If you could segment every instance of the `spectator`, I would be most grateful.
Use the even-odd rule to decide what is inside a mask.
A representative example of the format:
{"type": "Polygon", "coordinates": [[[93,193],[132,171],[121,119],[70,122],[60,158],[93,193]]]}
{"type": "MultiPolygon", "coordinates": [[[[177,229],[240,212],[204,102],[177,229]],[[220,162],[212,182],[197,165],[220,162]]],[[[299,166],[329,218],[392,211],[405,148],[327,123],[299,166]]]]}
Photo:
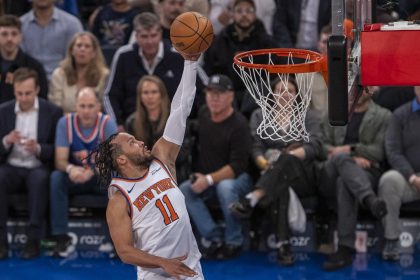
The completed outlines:
{"type": "Polygon", "coordinates": [[[380,198],[385,200],[388,209],[388,213],[383,220],[385,243],[382,253],[382,258],[386,260],[399,260],[400,252],[398,244],[401,231],[399,220],[399,213],[401,204],[417,200],[420,200],[420,153],[419,130],[417,130],[420,124],[420,86],[415,86],[415,98],[410,102],[403,105],[395,110],[392,117],[385,136],[385,148],[388,161],[392,169],[384,174],[380,179],[378,192],[380,198]]]}
{"type": "MultiPolygon", "coordinates": [[[[212,22],[214,34],[218,35],[221,31],[224,28],[233,21],[232,7],[234,0],[210,0],[211,6],[209,17],[212,22]]],[[[257,18],[263,22],[265,29],[270,36],[272,35],[272,23],[275,10],[276,7],[275,0],[253,0],[255,4],[256,10],[256,14],[257,18]]]]}
{"type": "Polygon", "coordinates": [[[383,170],[385,155],[383,147],[385,131],[391,114],[388,110],[376,105],[371,99],[371,92],[364,90],[362,95],[357,102],[355,109],[347,126],[343,127],[331,127],[326,117],[323,123],[324,156],[329,159],[325,162],[321,175],[320,192],[330,204],[337,202],[338,222],[338,250],[325,261],[323,266],[326,271],[336,270],[352,264],[352,259],[354,252],[356,229],[358,213],[358,203],[370,210],[374,217],[380,219],[385,215],[387,210],[384,201],[378,198],[375,193],[377,183],[383,170]]]}
{"type": "Polygon", "coordinates": [[[160,22],[162,30],[162,38],[165,39],[170,40],[170,26],[177,16],[184,12],[184,4],[185,0],[158,0],[159,3],[157,8],[160,19],[160,22]]]}
{"type": "Polygon", "coordinates": [[[100,142],[106,139],[117,131],[117,127],[115,121],[108,116],[100,113],[100,104],[98,96],[94,89],[86,87],[80,90],[76,97],[76,112],[67,115],[61,118],[57,125],[57,130],[55,142],[55,166],[56,170],[52,173],[50,178],[51,224],[52,233],[57,242],[54,250],[54,254],[60,256],[65,257],[70,253],[68,249],[71,238],[67,235],[68,215],[67,217],[69,195],[79,193],[94,193],[106,196],[106,189],[101,189],[97,182],[97,177],[94,172],[93,163],[85,160],[89,153],[95,149],[100,142]]]}
{"type": "Polygon", "coordinates": [[[21,255],[22,259],[30,259],[40,255],[40,241],[42,230],[45,225],[45,216],[48,204],[48,184],[50,169],[53,163],[55,128],[58,120],[62,115],[61,109],[45,100],[38,98],[39,87],[37,71],[27,68],[20,68],[15,71],[13,79],[14,92],[16,99],[7,102],[0,105],[0,136],[2,140],[0,146],[0,259],[8,258],[7,228],[6,224],[8,216],[9,194],[24,191],[28,197],[28,211],[29,219],[27,231],[28,239],[21,255]]]}
{"type": "Polygon", "coordinates": [[[404,87],[388,86],[390,87],[380,87],[379,89],[373,97],[373,100],[379,105],[386,108],[392,112],[404,104],[413,100],[415,96],[414,89],[415,88],[406,86],[404,87]]]}
{"type": "Polygon", "coordinates": [[[146,147],[152,147],[157,140],[163,135],[163,131],[169,114],[169,109],[170,103],[165,86],[159,77],[151,75],[146,75],[141,78],[137,86],[137,93],[138,91],[136,106],[136,111],[129,116],[126,122],[125,130],[136,138],[144,142],[146,147]]]}
{"type": "MultiPolygon", "coordinates": [[[[234,21],[225,28],[222,31],[215,39],[212,45],[206,54],[205,59],[205,68],[207,72],[211,74],[216,73],[220,73],[229,76],[233,81],[237,104],[241,111],[251,113],[255,106],[246,103],[242,104],[242,98],[245,94],[246,89],[242,81],[233,68],[232,65],[234,55],[240,52],[258,49],[271,48],[275,47],[275,43],[265,30],[261,21],[256,18],[255,5],[252,0],[235,0],[233,7],[233,15],[234,21]]],[[[248,99],[243,100],[250,101],[248,99]]]]}
{"type": "Polygon", "coordinates": [[[194,11],[199,13],[207,17],[208,17],[209,12],[210,8],[210,5],[208,0],[185,0],[184,7],[185,7],[185,11],[194,11]]]}
{"type": "Polygon", "coordinates": [[[106,66],[104,58],[97,39],[91,32],[81,32],[75,34],[68,47],[66,56],[57,69],[54,70],[51,80],[51,86],[49,94],[49,100],[61,107],[65,113],[74,112],[76,108],[76,95],[79,90],[85,87],[93,87],[99,95],[99,97],[101,103],[107,77],[109,72],[106,66]]]}
{"type": "MultiPolygon", "coordinates": [[[[146,12],[135,17],[134,22],[134,26],[136,34],[136,43],[121,47],[116,53],[112,64],[110,77],[104,95],[104,104],[106,112],[116,119],[120,130],[123,130],[123,126],[126,120],[135,110],[137,92],[136,87],[139,79],[145,75],[155,75],[162,79],[166,86],[170,100],[175,93],[183,71],[182,57],[172,49],[172,45],[162,39],[161,34],[161,28],[158,17],[151,13],[146,12]]],[[[197,87],[198,93],[202,88],[202,82],[200,88],[200,80],[197,80],[197,87]]]]}
{"type": "Polygon", "coordinates": [[[283,48],[297,48],[315,50],[317,49],[317,45],[319,33],[322,27],[327,25],[331,19],[331,1],[305,0],[276,0],[277,8],[273,20],[273,35],[276,42],[283,48]]]}
{"type": "Polygon", "coordinates": [[[22,46],[23,50],[42,63],[47,74],[48,79],[50,79],[53,71],[57,67],[59,63],[65,56],[68,45],[75,33],[83,31],[83,27],[77,18],[59,9],[54,6],[55,0],[32,0],[32,10],[25,14],[21,17],[23,38],[22,46]]]}
{"type": "Polygon", "coordinates": [[[13,74],[19,67],[25,67],[33,69],[37,72],[40,88],[39,97],[46,99],[48,91],[48,84],[46,74],[41,64],[36,60],[21,50],[18,45],[22,42],[21,25],[19,18],[13,15],[5,15],[0,17],[0,103],[14,99],[13,84],[12,86],[13,78],[13,74]]]}
{"type": "MultiPolygon", "coordinates": [[[[252,157],[262,174],[256,185],[256,190],[246,195],[246,198],[239,202],[231,205],[231,211],[239,217],[250,217],[252,209],[259,203],[263,208],[271,210],[272,223],[275,227],[275,231],[279,246],[277,253],[277,261],[283,265],[290,265],[294,263],[294,259],[289,242],[290,234],[288,214],[289,200],[289,186],[293,189],[299,198],[316,195],[316,188],[315,159],[321,152],[321,146],[319,120],[313,112],[308,111],[306,117],[306,128],[311,136],[308,142],[300,141],[274,141],[270,139],[262,139],[257,133],[257,128],[263,120],[262,110],[258,109],[253,112],[250,122],[251,133],[253,137],[252,157]]],[[[297,96],[298,88],[295,80],[290,76],[286,88],[280,79],[273,80],[272,91],[282,95],[280,102],[294,103],[291,98],[298,100],[297,96]]],[[[285,122],[284,126],[291,122],[292,114],[290,114],[288,121],[284,118],[279,121],[285,122]]]]}
{"type": "Polygon", "coordinates": [[[91,28],[92,32],[98,39],[102,47],[120,47],[127,44],[129,41],[130,36],[133,30],[133,19],[140,11],[131,7],[127,0],[112,0],[109,4],[100,7],[94,12],[93,17],[89,20],[93,23],[91,28]]]}
{"type": "MultiPolygon", "coordinates": [[[[315,112],[322,118],[324,114],[328,111],[328,88],[325,80],[323,76],[320,72],[314,73],[314,77],[312,89],[312,93],[310,105],[311,109],[315,112]]],[[[327,55],[327,45],[329,37],[332,33],[332,28],[330,24],[328,24],[321,29],[320,36],[318,42],[318,49],[319,53],[323,55],[326,59],[327,55]]]]}
{"type": "Polygon", "coordinates": [[[211,241],[210,247],[202,251],[203,257],[225,259],[238,256],[241,252],[244,239],[240,220],[234,217],[227,206],[237,201],[250,190],[252,182],[250,177],[247,173],[250,144],[250,136],[246,119],[231,106],[234,98],[232,81],[226,76],[217,74],[211,77],[205,91],[207,107],[199,112],[198,123],[198,165],[193,175],[196,179],[186,181],[179,186],[185,197],[187,208],[193,222],[202,236],[211,241]],[[220,204],[226,226],[223,233],[221,229],[215,222],[204,202],[216,198],[220,204]]]}

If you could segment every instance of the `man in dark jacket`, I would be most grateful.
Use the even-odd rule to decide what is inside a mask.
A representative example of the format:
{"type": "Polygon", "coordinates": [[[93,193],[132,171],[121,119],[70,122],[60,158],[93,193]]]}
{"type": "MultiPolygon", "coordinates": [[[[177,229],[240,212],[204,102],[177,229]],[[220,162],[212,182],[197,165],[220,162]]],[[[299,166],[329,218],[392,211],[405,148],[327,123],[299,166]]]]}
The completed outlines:
{"type": "Polygon", "coordinates": [[[29,223],[27,233],[28,239],[21,256],[25,259],[30,259],[36,257],[40,254],[40,239],[48,202],[49,173],[54,161],[54,144],[56,124],[63,113],[61,109],[49,102],[37,97],[39,90],[37,73],[33,70],[28,68],[21,68],[15,71],[13,83],[16,101],[13,100],[0,105],[0,214],[0,260],[8,257],[7,229],[6,224],[8,216],[8,194],[25,190],[28,196],[29,223]]]}
{"type": "MultiPolygon", "coordinates": [[[[210,74],[220,73],[228,76],[232,79],[238,105],[242,103],[243,92],[246,90],[244,85],[240,78],[235,72],[232,66],[233,58],[237,53],[252,50],[277,47],[274,41],[267,33],[262,22],[256,18],[255,5],[252,0],[235,0],[233,8],[233,18],[234,22],[225,27],[215,39],[212,45],[205,56],[205,70],[210,74]]],[[[255,108],[247,110],[250,112],[255,108]]]]}
{"type": "MultiPolygon", "coordinates": [[[[123,125],[128,116],[135,111],[135,107],[137,95],[137,84],[141,77],[145,75],[155,75],[162,79],[166,86],[168,94],[171,100],[175,93],[182,75],[183,67],[183,58],[172,47],[166,40],[162,40],[162,33],[159,18],[155,15],[145,11],[134,18],[134,27],[136,34],[136,43],[119,48],[114,57],[108,82],[104,95],[104,104],[106,112],[116,119],[120,130],[123,131],[123,125]]],[[[197,90],[201,90],[202,86],[198,78],[197,90]]]]}
{"type": "Polygon", "coordinates": [[[46,98],[48,93],[48,84],[46,74],[42,65],[36,60],[22,51],[19,47],[22,40],[21,25],[19,18],[13,15],[5,15],[0,17],[0,103],[2,103],[14,99],[13,86],[13,74],[19,67],[27,67],[33,69],[37,72],[39,79],[39,84],[40,88],[39,97],[46,98]]]}

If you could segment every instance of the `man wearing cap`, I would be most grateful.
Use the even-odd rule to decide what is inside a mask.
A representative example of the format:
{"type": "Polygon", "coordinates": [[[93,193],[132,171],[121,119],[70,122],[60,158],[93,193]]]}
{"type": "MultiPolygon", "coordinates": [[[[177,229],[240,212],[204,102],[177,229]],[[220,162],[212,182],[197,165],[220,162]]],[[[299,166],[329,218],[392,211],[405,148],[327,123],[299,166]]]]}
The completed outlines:
{"type": "Polygon", "coordinates": [[[225,75],[216,74],[210,77],[205,93],[206,105],[198,114],[198,148],[196,169],[191,179],[181,184],[180,188],[185,197],[187,208],[194,224],[202,236],[211,241],[210,246],[202,251],[203,257],[208,258],[228,259],[238,256],[241,252],[243,242],[242,227],[240,220],[233,216],[229,209],[229,205],[237,201],[250,191],[252,184],[251,177],[247,174],[249,154],[251,143],[251,138],[247,120],[243,115],[235,110],[232,105],[234,95],[232,81],[225,75]],[[215,198],[220,205],[226,226],[223,231],[212,217],[205,203],[209,198],[213,202],[215,198]]]}

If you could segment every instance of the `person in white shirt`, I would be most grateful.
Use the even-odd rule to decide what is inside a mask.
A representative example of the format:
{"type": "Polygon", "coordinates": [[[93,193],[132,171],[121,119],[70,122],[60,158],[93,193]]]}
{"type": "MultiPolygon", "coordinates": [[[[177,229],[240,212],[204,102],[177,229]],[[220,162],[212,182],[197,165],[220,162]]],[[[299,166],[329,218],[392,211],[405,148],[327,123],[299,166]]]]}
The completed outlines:
{"type": "Polygon", "coordinates": [[[9,194],[23,191],[27,193],[28,199],[29,224],[27,232],[28,240],[21,255],[23,259],[30,259],[36,257],[40,254],[40,240],[48,202],[48,186],[50,169],[54,160],[54,144],[56,123],[62,115],[62,110],[50,102],[38,97],[39,90],[38,75],[36,71],[28,68],[19,68],[14,72],[13,83],[15,99],[0,105],[0,231],[0,259],[8,258],[7,226],[9,194]]]}

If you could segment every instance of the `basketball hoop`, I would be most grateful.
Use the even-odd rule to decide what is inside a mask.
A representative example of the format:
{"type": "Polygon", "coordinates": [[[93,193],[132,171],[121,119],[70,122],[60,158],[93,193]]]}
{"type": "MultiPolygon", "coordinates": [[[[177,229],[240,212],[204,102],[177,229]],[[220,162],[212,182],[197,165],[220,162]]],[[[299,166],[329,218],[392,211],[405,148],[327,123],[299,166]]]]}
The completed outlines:
{"type": "Polygon", "coordinates": [[[235,56],[233,67],[244,83],[248,91],[262,110],[263,120],[257,129],[257,133],[264,139],[281,140],[287,142],[304,140],[309,142],[309,135],[306,129],[305,124],[306,113],[311,99],[313,78],[315,72],[321,72],[327,82],[327,72],[325,58],[320,54],[309,50],[293,49],[262,49],[240,53],[235,56]],[[295,78],[297,86],[295,97],[287,89],[290,74],[295,78]],[[279,79],[283,86],[283,91],[275,92],[272,88],[272,83],[275,79],[279,79]]]}

